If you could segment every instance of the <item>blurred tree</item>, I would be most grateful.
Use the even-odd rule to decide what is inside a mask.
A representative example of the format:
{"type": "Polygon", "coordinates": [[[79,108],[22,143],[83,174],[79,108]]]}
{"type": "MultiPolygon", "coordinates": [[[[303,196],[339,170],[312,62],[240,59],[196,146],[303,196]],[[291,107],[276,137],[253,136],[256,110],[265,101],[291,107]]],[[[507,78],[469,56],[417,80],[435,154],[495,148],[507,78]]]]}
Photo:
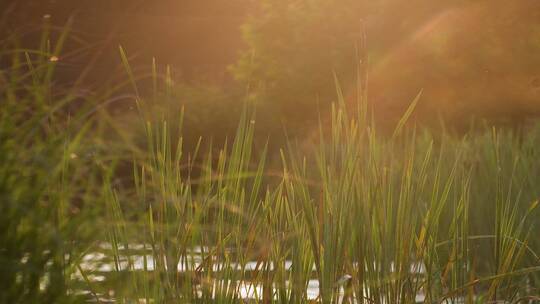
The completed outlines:
{"type": "Polygon", "coordinates": [[[437,122],[437,113],[454,121],[466,121],[472,115],[498,120],[512,116],[511,120],[516,121],[540,109],[539,81],[540,61],[540,2],[532,0],[514,1],[438,1],[416,0],[409,1],[393,0],[358,1],[344,0],[274,0],[261,2],[260,8],[243,26],[243,35],[249,47],[231,69],[237,80],[249,86],[252,94],[277,108],[293,126],[301,126],[316,119],[317,103],[322,107],[336,97],[332,76],[335,71],[347,91],[353,92],[357,65],[356,46],[361,43],[362,31],[366,31],[369,60],[369,82],[370,100],[381,117],[397,117],[420,90],[425,89],[418,113],[425,121],[437,122]]]}
{"type": "Polygon", "coordinates": [[[362,19],[365,2],[349,0],[316,0],[294,1],[280,0],[278,1],[263,1],[259,11],[246,22],[243,28],[244,37],[249,47],[231,69],[237,80],[249,86],[251,93],[264,102],[272,104],[278,112],[282,114],[288,126],[299,128],[316,119],[317,107],[316,101],[321,100],[320,106],[335,96],[333,72],[342,77],[351,77],[355,74],[356,43],[358,43],[362,33],[362,19]]]}

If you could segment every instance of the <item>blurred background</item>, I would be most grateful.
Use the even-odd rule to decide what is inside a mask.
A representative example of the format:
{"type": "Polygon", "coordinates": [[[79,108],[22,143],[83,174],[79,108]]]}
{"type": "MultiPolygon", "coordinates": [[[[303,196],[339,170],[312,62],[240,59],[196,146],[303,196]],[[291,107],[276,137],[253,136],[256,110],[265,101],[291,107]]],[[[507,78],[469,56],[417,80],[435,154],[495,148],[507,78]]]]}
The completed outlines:
{"type": "MultiPolygon", "coordinates": [[[[120,45],[126,50],[136,75],[140,76],[141,94],[150,94],[149,76],[154,58],[160,71],[164,73],[168,66],[174,87],[171,98],[159,102],[186,107],[186,129],[195,137],[202,135],[222,138],[235,127],[243,99],[255,100],[259,108],[258,126],[263,133],[279,137],[284,127],[293,135],[304,135],[312,130],[320,115],[336,97],[335,74],[347,100],[352,106],[358,98],[358,88],[367,89],[368,100],[382,129],[393,124],[421,90],[422,94],[414,118],[419,124],[431,127],[445,126],[458,131],[468,129],[474,120],[520,128],[537,115],[540,109],[540,2],[535,0],[502,1],[498,0],[446,0],[440,1],[418,0],[242,0],[82,1],[60,0],[5,0],[0,3],[2,43],[32,48],[39,44],[40,33],[46,23],[53,35],[69,24],[71,33],[58,62],[57,82],[69,87],[75,80],[83,92],[99,89],[107,83],[111,85],[125,77],[118,50],[120,45]]],[[[112,109],[119,121],[129,121],[131,104],[117,102],[112,109]]]]}

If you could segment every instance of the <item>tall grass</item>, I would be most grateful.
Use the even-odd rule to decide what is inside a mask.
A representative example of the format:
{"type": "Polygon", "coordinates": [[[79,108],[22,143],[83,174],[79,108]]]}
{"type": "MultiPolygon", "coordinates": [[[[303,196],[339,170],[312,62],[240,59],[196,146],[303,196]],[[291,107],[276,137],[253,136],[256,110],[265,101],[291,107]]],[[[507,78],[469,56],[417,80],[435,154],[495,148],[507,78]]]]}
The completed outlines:
{"type": "MultiPolygon", "coordinates": [[[[420,96],[411,104],[391,137],[377,135],[375,125],[367,119],[366,107],[361,105],[358,112],[349,112],[338,86],[338,102],[333,106],[329,126],[321,126],[319,140],[306,151],[292,142],[282,150],[280,174],[270,174],[264,149],[254,162],[253,140],[256,115],[247,104],[235,135],[230,145],[184,155],[181,136],[166,119],[153,120],[142,110],[148,142],[147,157],[135,161],[135,196],[146,211],[134,220],[126,220],[122,212],[122,203],[114,195],[109,201],[112,219],[109,228],[115,259],[128,261],[119,273],[134,273],[129,260],[144,254],[144,268],[123,297],[130,299],[146,298],[161,302],[242,302],[249,292],[255,302],[302,303],[315,300],[324,303],[351,301],[366,303],[464,302],[538,300],[539,240],[534,231],[538,224],[536,173],[538,128],[534,126],[523,139],[506,130],[489,129],[461,137],[440,134],[436,138],[427,131],[405,126],[420,96]],[[318,296],[314,299],[307,294],[310,280],[318,281],[318,296]],[[129,243],[141,243],[148,249],[129,255],[129,243]]],[[[139,95],[140,110],[146,101],[139,95]]]]}
{"type": "MultiPolygon", "coordinates": [[[[489,128],[462,136],[430,133],[407,122],[421,96],[413,101],[391,136],[378,134],[376,126],[369,118],[365,94],[359,94],[357,111],[349,109],[338,86],[337,100],[328,119],[321,118],[318,140],[307,146],[292,139],[279,155],[267,155],[268,148],[254,146],[256,115],[253,105],[246,103],[235,136],[217,148],[203,139],[191,152],[183,146],[182,112],[153,112],[159,99],[142,96],[124,50],[121,56],[133,89],[146,139],[145,148],[126,142],[124,151],[130,151],[133,158],[131,184],[116,182],[123,172],[116,169],[127,156],[110,153],[100,159],[80,157],[100,134],[87,132],[99,123],[61,110],[76,99],[70,94],[54,94],[52,78],[55,62],[47,59],[57,55],[46,44],[34,63],[32,55],[17,52],[8,74],[2,73],[2,101],[0,129],[1,261],[1,303],[69,302],[84,300],[74,295],[84,289],[94,301],[177,303],[235,303],[249,301],[265,303],[349,302],[374,303],[538,301],[540,281],[539,195],[540,127],[531,127],[523,137],[504,129],[489,128]],[[105,265],[87,264],[87,256],[102,254],[105,265]],[[268,158],[279,158],[278,168],[269,164],[268,158]],[[312,294],[313,285],[318,285],[316,296],[312,294]]],[[[151,80],[155,90],[171,91],[170,73],[165,74],[163,85],[156,66],[151,80]]],[[[111,119],[104,108],[101,118],[111,119]]]]}
{"type": "Polygon", "coordinates": [[[79,265],[90,243],[94,242],[97,221],[99,213],[95,198],[99,193],[97,174],[100,170],[95,167],[88,132],[91,125],[83,116],[88,110],[84,102],[71,91],[66,91],[54,85],[54,75],[60,51],[68,35],[68,26],[53,41],[49,31],[44,31],[39,48],[35,50],[17,48],[16,36],[2,42],[0,61],[4,64],[0,73],[0,274],[0,303],[72,303],[78,298],[70,292],[76,283],[74,278],[80,276],[79,265]],[[81,103],[74,113],[72,107],[77,102],[81,103]]]}

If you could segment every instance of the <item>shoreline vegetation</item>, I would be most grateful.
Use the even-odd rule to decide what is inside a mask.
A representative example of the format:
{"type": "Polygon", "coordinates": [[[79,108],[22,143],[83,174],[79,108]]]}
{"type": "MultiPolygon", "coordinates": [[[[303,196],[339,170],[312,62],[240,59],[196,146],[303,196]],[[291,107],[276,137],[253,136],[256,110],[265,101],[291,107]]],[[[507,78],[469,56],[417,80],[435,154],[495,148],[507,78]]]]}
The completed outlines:
{"type": "Polygon", "coordinates": [[[183,134],[192,135],[181,124],[190,113],[155,107],[160,97],[171,98],[171,74],[152,69],[153,97],[140,95],[136,77],[122,48],[119,53],[128,79],[120,85],[132,85],[131,99],[145,136],[134,139],[106,108],[117,100],[113,91],[79,94],[75,88],[61,90],[55,87],[54,74],[67,33],[66,29],[53,46],[46,36],[39,50],[5,49],[1,55],[10,65],[0,73],[0,303],[244,303],[463,303],[532,303],[540,300],[540,210],[540,123],[519,134],[510,129],[490,127],[457,137],[443,130],[436,135],[409,121],[422,94],[418,94],[388,137],[380,135],[372,119],[366,94],[359,94],[353,108],[346,102],[336,79],[336,101],[310,144],[291,139],[273,156],[266,145],[255,144],[258,115],[251,101],[244,102],[235,135],[216,145],[204,137],[186,151],[183,134]]]}

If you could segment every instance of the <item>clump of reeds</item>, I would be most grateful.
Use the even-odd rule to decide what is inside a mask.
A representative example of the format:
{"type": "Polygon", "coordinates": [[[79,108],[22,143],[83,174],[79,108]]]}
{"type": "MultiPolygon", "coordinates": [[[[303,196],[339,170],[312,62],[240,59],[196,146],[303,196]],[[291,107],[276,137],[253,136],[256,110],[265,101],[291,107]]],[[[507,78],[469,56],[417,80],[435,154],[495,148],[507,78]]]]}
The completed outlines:
{"type": "MultiPolygon", "coordinates": [[[[136,223],[126,221],[121,210],[122,203],[112,195],[110,201],[111,218],[110,237],[115,258],[131,260],[130,255],[121,253],[133,242],[147,245],[144,267],[140,276],[132,276],[132,288],[125,298],[144,298],[161,302],[243,302],[250,289],[253,302],[274,302],[301,303],[314,300],[326,303],[345,301],[380,303],[515,301],[536,299],[540,261],[537,253],[540,243],[533,230],[538,223],[538,187],[537,128],[531,129],[523,142],[510,131],[492,129],[458,138],[442,133],[436,139],[427,131],[405,126],[420,96],[415,100],[399,122],[392,136],[377,136],[375,125],[368,119],[364,95],[359,101],[358,111],[349,112],[338,86],[338,102],[332,107],[330,131],[321,127],[319,140],[306,155],[292,143],[281,151],[281,174],[267,174],[265,148],[255,159],[253,151],[255,114],[247,104],[235,135],[230,145],[184,155],[181,135],[173,137],[173,128],[167,120],[151,120],[144,110],[144,98],[138,97],[148,141],[147,158],[135,162],[136,197],[145,210],[136,223]],[[311,279],[318,282],[318,296],[310,298],[307,290],[311,279]],[[148,267],[149,257],[154,265],[148,267]]],[[[128,263],[119,272],[127,271],[133,263],[128,263]]],[[[129,73],[129,66],[124,53],[124,61],[129,73]]]]}

